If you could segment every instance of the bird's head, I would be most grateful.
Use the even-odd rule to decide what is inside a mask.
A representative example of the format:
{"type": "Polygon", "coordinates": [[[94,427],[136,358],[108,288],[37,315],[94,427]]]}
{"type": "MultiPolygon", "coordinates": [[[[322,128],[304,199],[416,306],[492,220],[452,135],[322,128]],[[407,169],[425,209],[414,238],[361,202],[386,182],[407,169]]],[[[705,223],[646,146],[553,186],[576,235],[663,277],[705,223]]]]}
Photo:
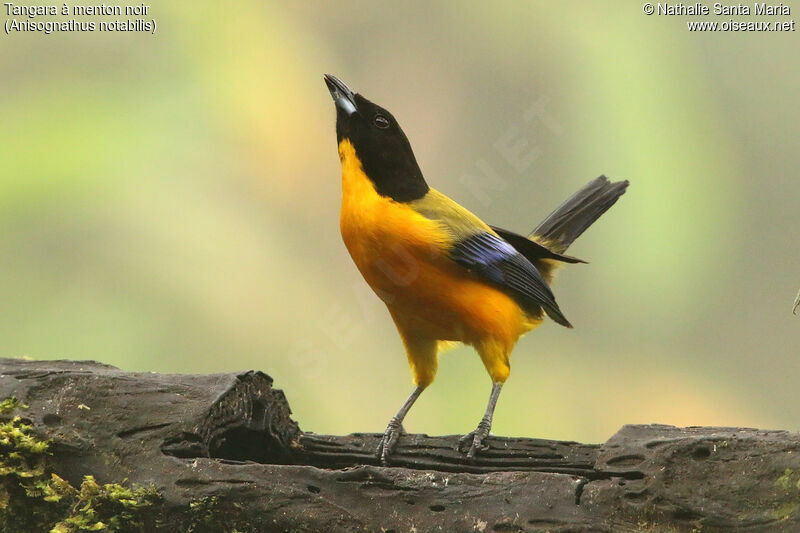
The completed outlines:
{"type": "Polygon", "coordinates": [[[342,81],[327,73],[324,78],[335,104],[337,115],[336,129],[339,146],[340,156],[352,148],[364,172],[374,185],[376,190],[380,194],[402,202],[410,201],[423,197],[428,191],[428,187],[424,180],[407,137],[391,113],[348,88],[342,81]]]}

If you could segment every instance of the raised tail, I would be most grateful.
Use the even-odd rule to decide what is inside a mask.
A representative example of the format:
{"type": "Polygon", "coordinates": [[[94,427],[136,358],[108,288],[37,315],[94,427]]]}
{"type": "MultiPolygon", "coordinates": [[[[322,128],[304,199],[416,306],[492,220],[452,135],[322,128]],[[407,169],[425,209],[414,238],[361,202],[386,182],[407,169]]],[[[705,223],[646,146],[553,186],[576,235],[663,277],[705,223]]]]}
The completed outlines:
{"type": "Polygon", "coordinates": [[[542,221],[532,232],[529,237],[553,251],[562,254],[574,241],[624,194],[629,184],[628,181],[611,182],[603,175],[590,182],[570,197],[542,221]]]}

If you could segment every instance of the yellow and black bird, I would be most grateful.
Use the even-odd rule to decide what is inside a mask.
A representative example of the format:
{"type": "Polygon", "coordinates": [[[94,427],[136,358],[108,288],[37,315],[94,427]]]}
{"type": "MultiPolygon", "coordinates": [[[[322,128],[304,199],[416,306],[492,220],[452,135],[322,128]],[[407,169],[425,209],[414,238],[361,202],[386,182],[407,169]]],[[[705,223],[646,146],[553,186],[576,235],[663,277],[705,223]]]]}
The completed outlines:
{"type": "Polygon", "coordinates": [[[325,75],[325,81],[335,103],[338,150],[342,168],[342,197],[340,229],[346,247],[365,280],[387,306],[403,342],[416,388],[390,421],[376,453],[385,464],[402,432],[402,421],[423,390],[432,383],[437,372],[439,348],[450,342],[461,342],[475,347],[493,382],[487,409],[476,430],[462,437],[460,445],[470,458],[485,447],[497,399],[510,371],[510,354],[519,337],[539,325],[546,315],[563,326],[572,327],[560,309],[549,286],[556,265],[584,262],[564,254],[568,246],[625,193],[628,181],[612,183],[603,176],[588,183],[553,212],[527,237],[486,224],[478,217],[426,183],[407,138],[391,113],[352,91],[335,76],[325,75]]]}

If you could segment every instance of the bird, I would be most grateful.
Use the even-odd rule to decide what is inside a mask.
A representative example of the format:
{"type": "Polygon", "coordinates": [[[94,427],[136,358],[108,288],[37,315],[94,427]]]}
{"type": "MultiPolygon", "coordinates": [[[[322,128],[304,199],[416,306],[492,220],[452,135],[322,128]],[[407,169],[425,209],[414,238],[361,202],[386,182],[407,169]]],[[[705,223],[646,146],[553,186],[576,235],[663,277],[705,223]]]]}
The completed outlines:
{"type": "Polygon", "coordinates": [[[475,348],[493,383],[487,407],[476,429],[460,438],[457,448],[471,460],[488,449],[487,441],[500,392],[509,375],[511,353],[519,337],[539,326],[547,317],[566,328],[572,327],[557,303],[550,287],[555,269],[563,263],[586,263],[565,253],[569,245],[619,199],[630,183],[626,181],[611,182],[605,175],[592,180],[553,211],[527,236],[484,223],[479,217],[427,184],[409,141],[392,113],[355,92],[334,75],[324,74],[324,80],[335,104],[338,153],[341,165],[342,194],[339,231],[352,260],[371,289],[384,302],[403,342],[415,388],[399,410],[390,420],[376,450],[377,459],[387,465],[404,430],[402,424],[411,407],[436,376],[440,351],[453,344],[462,343],[475,348]]]}

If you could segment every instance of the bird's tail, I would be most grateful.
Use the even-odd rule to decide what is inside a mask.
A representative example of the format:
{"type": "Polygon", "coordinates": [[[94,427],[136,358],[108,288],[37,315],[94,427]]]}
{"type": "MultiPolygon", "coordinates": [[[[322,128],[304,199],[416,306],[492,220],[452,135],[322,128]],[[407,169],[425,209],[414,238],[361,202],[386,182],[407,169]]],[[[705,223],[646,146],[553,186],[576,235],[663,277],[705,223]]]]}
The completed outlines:
{"type": "Polygon", "coordinates": [[[570,197],[549,215],[532,231],[530,238],[558,253],[563,253],[574,241],[624,194],[629,184],[628,181],[611,182],[603,175],[590,182],[570,197]]]}

